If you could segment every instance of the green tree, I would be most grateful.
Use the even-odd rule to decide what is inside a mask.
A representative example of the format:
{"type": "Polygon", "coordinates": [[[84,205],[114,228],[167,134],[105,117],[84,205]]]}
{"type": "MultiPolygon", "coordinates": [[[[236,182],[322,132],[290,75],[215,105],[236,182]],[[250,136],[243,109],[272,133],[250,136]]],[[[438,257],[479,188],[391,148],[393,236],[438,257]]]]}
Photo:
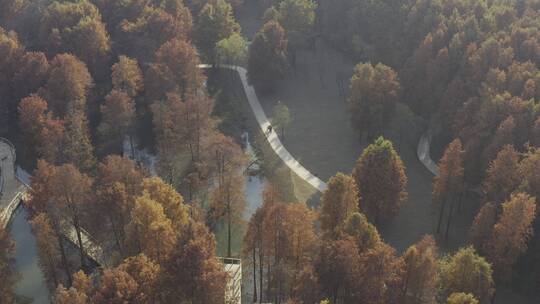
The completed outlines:
{"type": "Polygon", "coordinates": [[[289,48],[292,59],[292,65],[295,66],[296,50],[306,44],[306,41],[311,33],[315,20],[315,11],[317,8],[317,3],[310,0],[284,0],[279,3],[279,11],[278,20],[285,30],[289,41],[289,48]]]}
{"type": "Polygon", "coordinates": [[[282,77],[286,71],[287,63],[286,53],[287,49],[287,41],[285,33],[280,24],[274,21],[268,21],[255,36],[249,48],[248,69],[249,80],[255,87],[265,91],[269,91],[273,89],[276,81],[282,77]]]}
{"type": "Polygon", "coordinates": [[[240,33],[240,25],[234,20],[233,10],[230,4],[224,0],[217,0],[206,3],[199,14],[197,24],[195,28],[195,36],[197,44],[202,51],[206,59],[215,62],[215,48],[217,43],[223,39],[229,37],[234,33],[240,33]]]}
{"type": "Polygon", "coordinates": [[[357,161],[352,174],[359,188],[359,209],[364,211],[368,218],[378,224],[381,219],[387,218],[396,214],[400,206],[407,198],[406,186],[407,182],[407,178],[405,174],[405,169],[402,160],[394,149],[391,142],[380,137],[375,142],[367,147],[357,161]]]}
{"type": "Polygon", "coordinates": [[[247,43],[240,33],[234,32],[228,37],[221,40],[217,42],[215,49],[216,56],[216,60],[218,64],[225,64],[241,66],[245,66],[247,60],[247,56],[248,48],[247,43]]]}
{"type": "Polygon", "coordinates": [[[275,128],[279,128],[281,131],[281,136],[284,140],[284,134],[285,128],[287,128],[291,122],[292,119],[288,108],[285,104],[280,101],[278,101],[278,103],[274,106],[273,111],[272,124],[275,128]]]}
{"type": "Polygon", "coordinates": [[[332,238],[336,238],[338,235],[348,217],[358,210],[358,190],[355,181],[351,176],[342,173],[338,173],[328,181],[327,188],[323,194],[321,200],[321,208],[320,213],[321,229],[332,238]]]}
{"type": "Polygon", "coordinates": [[[480,303],[485,304],[490,303],[494,290],[494,283],[492,277],[492,267],[485,259],[478,255],[472,247],[459,249],[454,255],[443,258],[440,264],[440,274],[443,297],[446,298],[453,293],[458,292],[471,293],[478,299],[480,303]]]}
{"type": "Polygon", "coordinates": [[[366,132],[369,140],[375,136],[379,135],[392,118],[396,104],[399,99],[399,95],[401,89],[397,73],[391,68],[380,63],[376,65],[369,63],[361,63],[356,66],[353,76],[350,81],[350,95],[348,99],[348,104],[351,114],[353,124],[362,134],[366,132]]]}
{"type": "Polygon", "coordinates": [[[366,216],[359,212],[355,212],[348,217],[344,225],[344,233],[352,237],[356,242],[358,250],[361,254],[365,252],[376,247],[382,240],[375,226],[370,223],[367,219],[366,216]]]}

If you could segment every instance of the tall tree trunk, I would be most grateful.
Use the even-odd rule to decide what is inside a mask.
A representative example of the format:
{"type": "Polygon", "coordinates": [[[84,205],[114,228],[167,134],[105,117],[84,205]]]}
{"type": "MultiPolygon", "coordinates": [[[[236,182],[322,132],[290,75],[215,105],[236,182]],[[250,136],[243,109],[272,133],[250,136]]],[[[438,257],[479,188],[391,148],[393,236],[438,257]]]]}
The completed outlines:
{"type": "Polygon", "coordinates": [[[62,264],[68,280],[68,286],[72,286],[72,276],[66,254],[63,242],[62,241],[62,237],[58,230],[57,232],[56,230],[58,244],[60,249],[62,264]]]}
{"type": "Polygon", "coordinates": [[[445,239],[448,239],[448,235],[451,222],[453,210],[454,205],[454,201],[452,199],[452,202],[450,204],[450,208],[448,218],[446,230],[445,235],[445,239]]]}
{"type": "Polygon", "coordinates": [[[260,298],[259,302],[262,303],[263,301],[263,283],[264,263],[264,259],[263,242],[261,238],[259,245],[259,279],[260,283],[259,285],[260,293],[259,298],[260,298]]]}
{"type": "Polygon", "coordinates": [[[122,258],[124,258],[124,254],[120,239],[118,230],[116,227],[115,222],[112,217],[112,213],[108,213],[109,221],[110,221],[113,232],[114,238],[115,236],[115,241],[117,245],[119,252],[122,258]]]}
{"type": "Polygon", "coordinates": [[[257,270],[256,259],[256,250],[255,243],[254,241],[252,250],[253,268],[253,301],[254,303],[257,302],[257,279],[256,274],[257,270]]]}
{"type": "Polygon", "coordinates": [[[440,232],[440,228],[442,221],[443,216],[446,203],[446,198],[441,204],[441,206],[439,216],[437,227],[437,228],[436,232],[438,233],[440,232]]]}
{"type": "Polygon", "coordinates": [[[79,244],[79,250],[81,262],[81,266],[84,270],[86,266],[85,260],[85,256],[84,247],[82,240],[81,229],[78,218],[77,216],[74,216],[73,221],[75,230],[76,230],[77,239],[79,244]]]}
{"type": "Polygon", "coordinates": [[[228,202],[227,214],[228,220],[227,218],[228,225],[227,223],[228,229],[227,227],[228,241],[228,247],[227,251],[228,257],[230,257],[232,256],[231,249],[231,217],[230,202],[228,202]]]}

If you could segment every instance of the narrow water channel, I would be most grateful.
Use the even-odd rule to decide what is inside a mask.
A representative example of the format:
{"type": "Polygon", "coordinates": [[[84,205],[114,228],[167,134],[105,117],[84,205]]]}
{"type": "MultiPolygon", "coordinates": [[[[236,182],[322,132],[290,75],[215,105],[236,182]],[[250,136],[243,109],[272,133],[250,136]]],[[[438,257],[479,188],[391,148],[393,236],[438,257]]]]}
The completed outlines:
{"type": "Polygon", "coordinates": [[[15,211],[10,224],[10,231],[15,243],[15,248],[16,268],[20,275],[20,279],[17,283],[15,292],[19,295],[32,300],[28,303],[39,304],[49,303],[49,294],[43,274],[38,264],[38,256],[35,236],[32,234],[30,225],[27,220],[27,211],[21,206],[15,211]]]}
{"type": "Polygon", "coordinates": [[[243,218],[248,222],[252,215],[258,207],[262,205],[262,193],[264,189],[265,183],[265,179],[260,173],[260,167],[258,162],[257,157],[249,140],[249,133],[245,132],[242,136],[245,141],[245,152],[248,156],[250,160],[249,162],[250,166],[246,169],[247,175],[245,192],[247,205],[244,211],[243,218]]]}

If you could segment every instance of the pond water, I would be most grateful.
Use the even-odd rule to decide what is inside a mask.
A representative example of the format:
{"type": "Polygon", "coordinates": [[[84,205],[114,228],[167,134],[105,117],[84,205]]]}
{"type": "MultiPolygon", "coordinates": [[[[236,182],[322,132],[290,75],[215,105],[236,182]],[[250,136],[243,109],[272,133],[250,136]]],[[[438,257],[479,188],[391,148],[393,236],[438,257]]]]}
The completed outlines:
{"type": "MultiPolygon", "coordinates": [[[[16,268],[20,275],[20,279],[16,286],[16,294],[30,299],[32,304],[42,304],[49,303],[49,292],[42,272],[38,264],[38,256],[35,237],[32,233],[30,225],[27,220],[27,211],[21,206],[15,212],[10,223],[10,231],[15,243],[16,268]]],[[[243,215],[244,221],[249,221],[251,216],[262,203],[262,194],[266,180],[259,174],[253,174],[259,172],[259,165],[256,161],[257,157],[249,141],[249,135],[246,131],[243,136],[245,143],[245,152],[249,156],[251,165],[248,172],[252,172],[246,179],[246,185],[245,190],[247,204],[243,215]]],[[[248,279],[244,287],[248,287],[251,285],[248,279]]],[[[251,288],[245,288],[246,292],[251,288]]]]}
{"type": "Polygon", "coordinates": [[[249,133],[245,132],[242,136],[245,141],[245,152],[248,156],[250,160],[250,165],[247,169],[248,175],[246,179],[246,186],[245,190],[246,198],[247,205],[244,211],[243,218],[248,222],[252,215],[258,207],[262,205],[262,193],[264,189],[265,183],[265,179],[260,174],[259,165],[257,161],[257,157],[249,140],[249,133]],[[256,175],[249,174],[251,172],[256,173],[256,175]]]}
{"type": "Polygon", "coordinates": [[[24,207],[20,207],[15,211],[10,224],[10,231],[15,243],[15,248],[16,268],[20,275],[20,279],[16,286],[16,294],[32,299],[30,303],[37,304],[48,303],[49,294],[43,274],[38,264],[38,257],[35,237],[31,231],[30,225],[27,221],[27,213],[24,207]]]}

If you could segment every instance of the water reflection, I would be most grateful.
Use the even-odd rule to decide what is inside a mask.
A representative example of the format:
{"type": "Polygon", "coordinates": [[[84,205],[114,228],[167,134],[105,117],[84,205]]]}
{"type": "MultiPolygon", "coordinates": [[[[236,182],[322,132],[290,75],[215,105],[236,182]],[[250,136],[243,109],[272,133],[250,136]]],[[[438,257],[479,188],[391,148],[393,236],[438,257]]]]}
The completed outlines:
{"type": "Polygon", "coordinates": [[[15,242],[15,248],[16,268],[20,275],[20,279],[16,286],[16,294],[33,299],[32,303],[37,304],[48,303],[49,294],[43,274],[38,264],[38,257],[35,237],[31,231],[30,225],[27,221],[27,212],[23,207],[19,207],[13,216],[10,226],[11,234],[15,242]]]}
{"type": "Polygon", "coordinates": [[[257,157],[249,140],[249,133],[244,132],[242,136],[245,142],[245,152],[248,156],[250,160],[249,162],[249,166],[246,171],[248,176],[246,182],[246,187],[245,192],[247,205],[244,211],[243,218],[248,222],[252,215],[258,207],[262,205],[262,194],[264,187],[265,183],[265,179],[261,176],[260,172],[260,168],[257,157]]]}

